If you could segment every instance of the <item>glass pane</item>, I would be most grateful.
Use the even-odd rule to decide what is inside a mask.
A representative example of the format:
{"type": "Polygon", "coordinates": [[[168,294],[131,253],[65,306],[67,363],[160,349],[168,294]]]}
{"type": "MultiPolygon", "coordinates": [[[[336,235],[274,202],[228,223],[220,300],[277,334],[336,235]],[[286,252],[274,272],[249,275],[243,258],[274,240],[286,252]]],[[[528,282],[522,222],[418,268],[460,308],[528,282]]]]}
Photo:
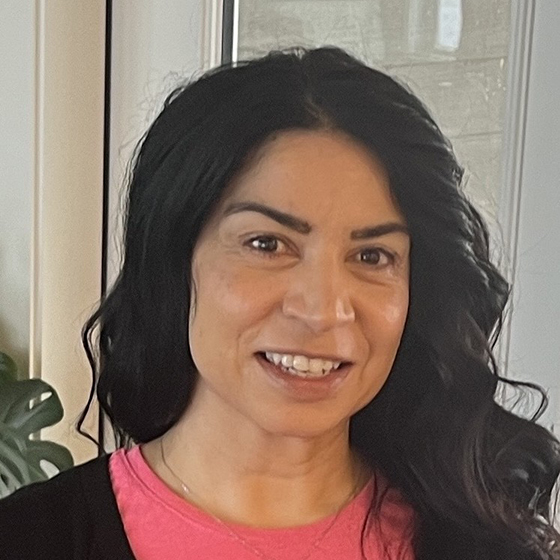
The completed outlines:
{"type": "Polygon", "coordinates": [[[466,167],[467,191],[490,219],[496,215],[501,183],[503,125],[506,94],[505,90],[510,20],[510,0],[404,0],[397,2],[389,0],[239,0],[237,59],[245,59],[264,54],[270,50],[297,45],[306,46],[334,45],[342,47],[375,67],[388,72],[408,84],[430,108],[440,126],[451,139],[461,162],[466,167]]]}

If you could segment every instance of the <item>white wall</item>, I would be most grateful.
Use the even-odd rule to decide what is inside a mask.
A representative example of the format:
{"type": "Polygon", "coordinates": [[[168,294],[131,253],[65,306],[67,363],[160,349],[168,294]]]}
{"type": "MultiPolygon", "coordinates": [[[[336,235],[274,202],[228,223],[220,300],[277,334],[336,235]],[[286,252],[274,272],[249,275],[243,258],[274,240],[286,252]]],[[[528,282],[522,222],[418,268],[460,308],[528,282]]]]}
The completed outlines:
{"type": "Polygon", "coordinates": [[[209,2],[196,0],[121,0],[113,3],[112,40],[110,166],[110,243],[108,255],[108,285],[112,283],[118,271],[119,259],[119,240],[121,235],[120,208],[122,187],[126,168],[135,145],[161,108],[165,97],[181,79],[189,78],[206,64],[204,58],[204,17],[210,13],[209,2]]]}
{"type": "MultiPolygon", "coordinates": [[[[87,400],[91,376],[80,339],[80,327],[100,295],[101,263],[105,9],[104,3],[87,0],[1,0],[0,5],[0,57],[1,61],[0,98],[0,162],[2,173],[0,188],[0,348],[15,355],[24,376],[39,377],[54,386],[62,401],[65,413],[60,423],[43,431],[42,436],[68,446],[78,463],[95,455],[95,447],[75,432],[74,425],[87,400]]],[[[94,434],[97,426],[95,405],[85,427],[94,434]]]]}
{"type": "MultiPolygon", "coordinates": [[[[91,374],[81,345],[80,330],[100,296],[101,272],[105,2],[88,0],[0,0],[0,131],[0,163],[3,175],[0,184],[0,348],[15,356],[22,370],[43,379],[54,386],[60,396],[66,413],[61,423],[44,431],[41,436],[68,446],[78,464],[95,455],[95,447],[75,433],[74,426],[90,392],[91,374]]],[[[113,80],[117,92],[114,104],[112,155],[125,153],[142,132],[163,97],[166,76],[172,71],[187,75],[215,56],[215,48],[202,51],[201,44],[210,45],[216,34],[206,32],[218,21],[220,0],[120,0],[115,3],[114,55],[113,80]]],[[[96,435],[97,418],[95,402],[84,428],[96,435]]],[[[115,163],[112,176],[119,176],[119,166],[115,163]]]]}
{"type": "Polygon", "coordinates": [[[35,122],[35,2],[16,0],[3,0],[0,4],[0,57],[2,72],[0,83],[0,129],[2,136],[0,143],[0,167],[2,174],[0,181],[0,350],[9,354],[15,359],[23,376],[27,375],[29,360],[30,283],[31,264],[30,255],[32,224],[32,197],[34,180],[35,122]]]}

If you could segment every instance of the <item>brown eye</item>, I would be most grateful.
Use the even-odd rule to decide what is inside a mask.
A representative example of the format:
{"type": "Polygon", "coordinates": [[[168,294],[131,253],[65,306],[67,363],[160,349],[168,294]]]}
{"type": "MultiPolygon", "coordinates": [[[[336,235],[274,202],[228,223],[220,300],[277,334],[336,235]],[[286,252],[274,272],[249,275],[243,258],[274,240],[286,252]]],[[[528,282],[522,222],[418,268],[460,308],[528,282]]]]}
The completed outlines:
{"type": "Polygon", "coordinates": [[[380,265],[384,266],[388,264],[392,264],[395,260],[395,256],[388,252],[378,248],[372,248],[361,251],[359,254],[359,261],[369,265],[380,265]]]}
{"type": "Polygon", "coordinates": [[[270,236],[259,236],[253,238],[249,240],[249,246],[253,249],[262,252],[269,253],[273,253],[277,252],[280,244],[278,239],[274,237],[270,236]]]}

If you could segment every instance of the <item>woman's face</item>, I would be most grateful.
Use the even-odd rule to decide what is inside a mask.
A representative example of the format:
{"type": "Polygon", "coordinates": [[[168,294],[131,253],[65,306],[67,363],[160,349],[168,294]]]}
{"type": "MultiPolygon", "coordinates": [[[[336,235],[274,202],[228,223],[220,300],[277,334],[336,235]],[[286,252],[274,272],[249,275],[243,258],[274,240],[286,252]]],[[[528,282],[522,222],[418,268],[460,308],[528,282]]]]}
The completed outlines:
{"type": "Polygon", "coordinates": [[[319,435],[347,423],[350,417],[374,398],[388,377],[401,339],[409,303],[409,239],[403,217],[392,199],[385,170],[363,147],[337,132],[292,131],[279,134],[261,149],[250,166],[234,181],[197,243],[193,260],[193,276],[197,301],[190,320],[190,347],[200,376],[194,398],[238,420],[242,418],[270,433],[305,437],[319,435]]]}

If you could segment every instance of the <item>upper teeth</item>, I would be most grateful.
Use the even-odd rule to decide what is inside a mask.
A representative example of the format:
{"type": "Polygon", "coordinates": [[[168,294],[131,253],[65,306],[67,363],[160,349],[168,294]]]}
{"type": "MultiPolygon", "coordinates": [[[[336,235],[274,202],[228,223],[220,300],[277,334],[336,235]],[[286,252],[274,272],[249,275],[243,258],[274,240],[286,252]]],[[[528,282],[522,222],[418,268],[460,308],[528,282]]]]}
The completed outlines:
{"type": "Polygon", "coordinates": [[[307,372],[317,374],[321,374],[329,371],[333,369],[337,369],[340,365],[340,361],[335,362],[330,360],[317,358],[311,358],[301,355],[280,354],[278,353],[266,352],[265,354],[267,360],[277,365],[280,364],[286,368],[291,368],[301,372],[307,372]]]}

